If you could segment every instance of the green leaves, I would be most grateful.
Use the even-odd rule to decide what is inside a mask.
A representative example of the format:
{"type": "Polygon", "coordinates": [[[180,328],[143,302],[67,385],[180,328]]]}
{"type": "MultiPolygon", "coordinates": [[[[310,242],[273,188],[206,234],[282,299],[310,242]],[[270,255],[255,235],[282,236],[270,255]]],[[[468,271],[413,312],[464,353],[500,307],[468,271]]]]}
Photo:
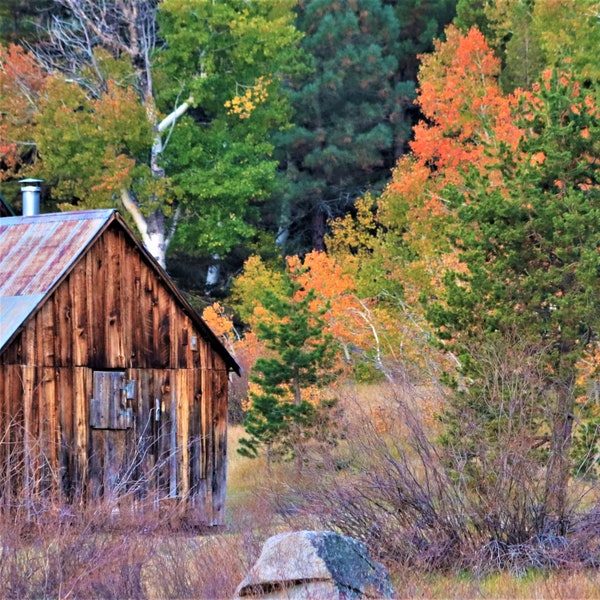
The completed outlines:
{"type": "Polygon", "coordinates": [[[131,187],[135,180],[149,176],[149,170],[143,167],[148,161],[153,137],[152,128],[136,94],[129,88],[121,88],[109,81],[107,94],[97,99],[89,99],[80,87],[57,76],[49,83],[37,118],[34,137],[42,160],[40,174],[49,184],[53,184],[52,194],[54,199],[82,208],[111,206],[121,189],[131,187]]]}
{"type": "Polygon", "coordinates": [[[292,24],[291,3],[230,0],[226,2],[167,0],[160,5],[158,21],[165,46],[157,53],[155,75],[159,105],[169,107],[181,94],[194,96],[195,107],[172,133],[164,154],[165,162],[176,186],[179,201],[184,209],[180,228],[173,242],[174,248],[196,253],[225,255],[234,247],[246,243],[256,234],[260,219],[260,208],[274,188],[276,163],[273,157],[272,134],[290,120],[290,107],[281,90],[282,79],[301,67],[301,55],[296,47],[299,36],[292,24]]]}

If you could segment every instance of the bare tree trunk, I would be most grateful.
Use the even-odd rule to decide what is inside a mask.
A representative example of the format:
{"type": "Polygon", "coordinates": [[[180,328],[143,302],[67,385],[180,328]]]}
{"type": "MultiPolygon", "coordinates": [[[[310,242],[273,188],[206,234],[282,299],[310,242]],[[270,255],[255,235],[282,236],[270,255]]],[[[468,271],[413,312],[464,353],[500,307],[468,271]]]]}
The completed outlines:
{"type": "Polygon", "coordinates": [[[568,506],[568,486],[571,468],[570,454],[572,443],[573,411],[574,406],[573,381],[566,381],[558,388],[552,425],[550,454],[546,479],[546,512],[549,517],[556,519],[558,527],[558,534],[564,535],[568,526],[567,518],[568,506]]]}

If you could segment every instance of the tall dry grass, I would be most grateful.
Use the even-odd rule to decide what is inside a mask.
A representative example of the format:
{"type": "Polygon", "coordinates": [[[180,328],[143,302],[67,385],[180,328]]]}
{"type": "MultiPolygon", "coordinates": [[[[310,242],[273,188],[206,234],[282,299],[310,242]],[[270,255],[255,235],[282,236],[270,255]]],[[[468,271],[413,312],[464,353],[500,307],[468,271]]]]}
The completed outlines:
{"type": "Polygon", "coordinates": [[[594,486],[573,487],[574,500],[581,499],[567,538],[538,537],[513,546],[492,540],[493,528],[485,529],[485,505],[482,498],[469,499],[448,473],[435,443],[440,425],[433,416],[443,399],[430,388],[408,386],[404,379],[396,388],[389,382],[362,386],[349,385],[338,390],[342,411],[338,418],[339,435],[335,446],[324,448],[299,470],[296,462],[274,464],[268,473],[264,459],[249,459],[236,454],[237,441],[243,432],[241,426],[230,426],[227,527],[215,535],[201,535],[177,527],[177,521],[148,510],[121,514],[115,519],[114,504],[106,503],[77,510],[54,499],[38,503],[31,519],[10,510],[0,511],[0,597],[5,598],[120,598],[143,599],[230,598],[259,554],[265,540],[277,532],[304,529],[332,529],[365,540],[375,558],[387,565],[401,598],[595,598],[600,585],[596,561],[600,556],[600,523],[594,486]]]}

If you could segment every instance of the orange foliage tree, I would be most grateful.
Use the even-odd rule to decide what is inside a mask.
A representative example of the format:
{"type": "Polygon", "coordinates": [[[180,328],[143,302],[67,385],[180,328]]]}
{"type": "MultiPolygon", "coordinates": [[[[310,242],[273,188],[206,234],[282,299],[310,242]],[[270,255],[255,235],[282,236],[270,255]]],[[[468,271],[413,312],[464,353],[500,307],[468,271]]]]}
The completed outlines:
{"type": "Polygon", "coordinates": [[[287,257],[285,264],[285,273],[269,267],[259,257],[251,257],[246,263],[244,271],[236,280],[233,287],[232,298],[239,313],[249,325],[251,331],[255,331],[260,323],[272,323],[275,316],[266,309],[262,300],[267,290],[281,297],[285,294],[285,278],[289,277],[296,289],[294,299],[299,302],[311,294],[310,309],[315,315],[319,314],[324,324],[324,335],[330,335],[338,346],[336,370],[349,374],[356,363],[366,361],[374,364],[376,368],[383,368],[383,359],[393,351],[390,341],[397,329],[395,319],[373,298],[359,294],[356,282],[349,271],[345,271],[332,255],[314,250],[302,259],[297,256],[287,257]]]}
{"type": "Polygon", "coordinates": [[[22,47],[11,44],[8,48],[0,45],[0,181],[18,176],[24,162],[30,162],[35,156],[35,146],[31,132],[34,124],[34,118],[38,110],[39,101],[46,84],[47,77],[31,54],[25,51],[22,47]]]}
{"type": "Polygon", "coordinates": [[[448,185],[456,186],[468,198],[468,171],[474,165],[491,173],[490,186],[503,186],[502,177],[495,167],[501,154],[516,147],[523,132],[515,123],[511,112],[518,101],[515,97],[503,95],[497,80],[501,65],[480,32],[474,28],[464,34],[451,25],[446,32],[446,40],[436,42],[434,53],[422,57],[417,101],[424,118],[414,129],[411,153],[401,158],[392,173],[392,180],[376,204],[367,198],[358,202],[355,217],[348,216],[333,223],[328,249],[358,285],[358,295],[369,297],[381,321],[395,319],[396,327],[390,346],[403,354],[404,360],[428,371],[451,370],[457,365],[453,357],[433,350],[427,342],[432,332],[421,307],[424,300],[443,297],[444,276],[449,271],[466,273],[467,269],[453,241],[456,213],[445,195],[448,185]]]}

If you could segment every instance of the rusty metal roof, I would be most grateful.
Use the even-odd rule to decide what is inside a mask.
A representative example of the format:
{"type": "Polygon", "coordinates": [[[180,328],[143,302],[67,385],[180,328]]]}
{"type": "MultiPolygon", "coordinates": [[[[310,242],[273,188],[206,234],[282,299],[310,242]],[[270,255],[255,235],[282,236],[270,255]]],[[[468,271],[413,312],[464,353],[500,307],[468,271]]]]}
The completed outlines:
{"type": "Polygon", "coordinates": [[[0,219],[0,349],[5,345],[46,296],[62,279],[93,240],[114,215],[115,211],[110,209],[67,213],[57,213],[23,217],[7,217],[0,219]]]}

